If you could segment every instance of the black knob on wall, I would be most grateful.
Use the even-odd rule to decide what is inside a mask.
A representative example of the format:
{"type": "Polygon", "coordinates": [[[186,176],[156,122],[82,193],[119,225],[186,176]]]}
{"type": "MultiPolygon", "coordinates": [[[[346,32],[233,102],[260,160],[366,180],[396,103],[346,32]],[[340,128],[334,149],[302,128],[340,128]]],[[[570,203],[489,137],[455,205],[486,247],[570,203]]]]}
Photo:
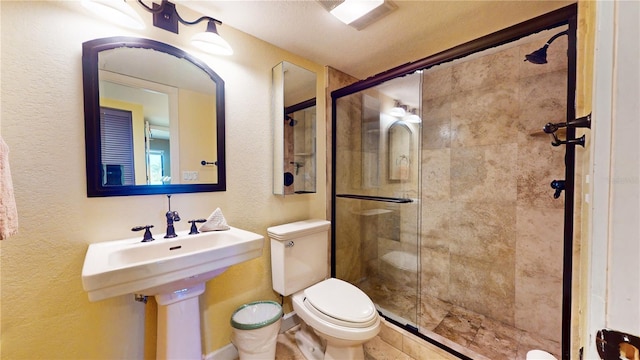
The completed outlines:
{"type": "Polygon", "coordinates": [[[552,187],[551,188],[555,189],[554,198],[556,199],[560,197],[561,193],[565,188],[565,180],[553,180],[550,185],[552,187]]]}

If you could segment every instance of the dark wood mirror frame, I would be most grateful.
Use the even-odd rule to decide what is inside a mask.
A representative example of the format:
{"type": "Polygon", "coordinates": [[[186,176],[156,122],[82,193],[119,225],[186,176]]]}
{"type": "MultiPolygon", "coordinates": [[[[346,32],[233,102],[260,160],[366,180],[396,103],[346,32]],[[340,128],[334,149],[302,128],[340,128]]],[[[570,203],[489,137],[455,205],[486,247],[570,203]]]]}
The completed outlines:
{"type": "Polygon", "coordinates": [[[93,40],[83,43],[82,65],[83,73],[85,124],[86,165],[87,185],[87,197],[94,197],[164,194],[204,192],[226,191],[225,134],[225,112],[224,81],[205,63],[180,49],[164,43],[149,39],[129,37],[111,37],[93,40]],[[99,52],[122,47],[152,49],[187,60],[205,72],[216,84],[216,131],[217,161],[218,183],[202,184],[133,185],[107,186],[102,185],[101,166],[100,106],[98,56],[99,52]]]}

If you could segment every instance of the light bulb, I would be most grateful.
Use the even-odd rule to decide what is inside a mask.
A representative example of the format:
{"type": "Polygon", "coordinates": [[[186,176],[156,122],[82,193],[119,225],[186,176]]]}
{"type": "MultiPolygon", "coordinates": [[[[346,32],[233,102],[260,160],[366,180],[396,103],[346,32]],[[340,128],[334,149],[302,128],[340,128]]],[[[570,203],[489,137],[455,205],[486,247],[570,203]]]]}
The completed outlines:
{"type": "Polygon", "coordinates": [[[145,24],[139,14],[133,10],[133,8],[123,0],[82,0],[81,2],[84,7],[100,17],[125,27],[139,30],[145,28],[145,24]]]}

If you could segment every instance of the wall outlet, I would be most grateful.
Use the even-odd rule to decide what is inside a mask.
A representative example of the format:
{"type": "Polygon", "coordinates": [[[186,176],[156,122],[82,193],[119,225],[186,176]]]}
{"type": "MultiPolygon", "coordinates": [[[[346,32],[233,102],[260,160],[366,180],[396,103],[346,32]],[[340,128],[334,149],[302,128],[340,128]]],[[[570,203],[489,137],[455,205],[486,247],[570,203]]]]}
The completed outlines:
{"type": "Polygon", "coordinates": [[[182,179],[185,181],[193,181],[198,180],[198,171],[183,171],[182,174],[182,179]]]}

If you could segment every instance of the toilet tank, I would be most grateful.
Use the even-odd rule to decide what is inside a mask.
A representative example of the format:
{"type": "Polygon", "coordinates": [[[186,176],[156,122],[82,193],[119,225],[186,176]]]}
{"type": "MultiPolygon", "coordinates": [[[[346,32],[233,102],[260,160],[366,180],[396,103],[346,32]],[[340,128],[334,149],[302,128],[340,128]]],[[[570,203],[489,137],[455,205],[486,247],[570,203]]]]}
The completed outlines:
{"type": "Polygon", "coordinates": [[[328,261],[328,241],[330,222],[326,220],[317,220],[313,219],[295,222],[267,228],[270,239],[271,247],[271,261],[273,289],[282,295],[287,296],[323,280],[327,277],[328,261]]]}

